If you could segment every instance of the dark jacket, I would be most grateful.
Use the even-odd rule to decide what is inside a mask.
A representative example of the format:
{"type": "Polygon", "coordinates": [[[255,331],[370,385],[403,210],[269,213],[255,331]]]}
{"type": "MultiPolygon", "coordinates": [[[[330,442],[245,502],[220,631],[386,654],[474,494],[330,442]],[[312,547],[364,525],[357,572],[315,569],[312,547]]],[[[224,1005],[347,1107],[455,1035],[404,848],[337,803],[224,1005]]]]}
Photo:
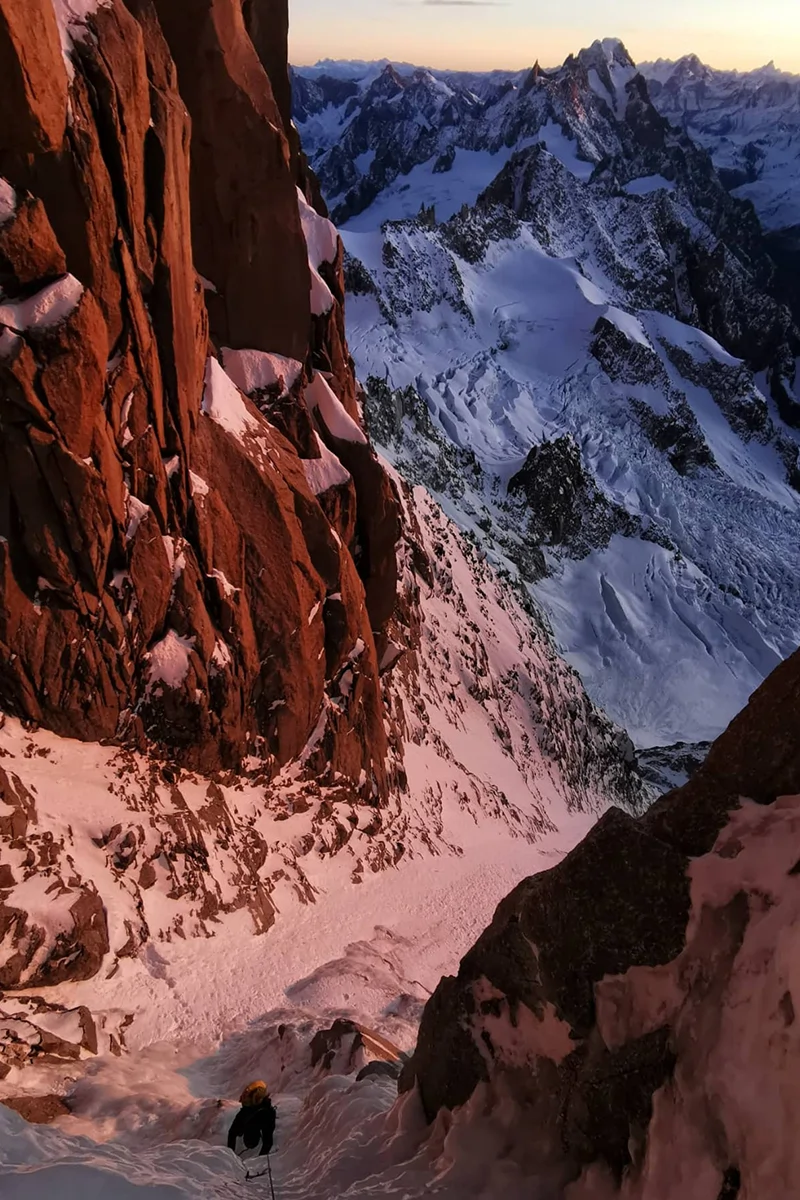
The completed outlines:
{"type": "Polygon", "coordinates": [[[277,1115],[274,1107],[270,1100],[266,1099],[259,1105],[240,1108],[231,1125],[228,1136],[228,1147],[235,1151],[237,1139],[242,1138],[247,1149],[254,1149],[261,1140],[260,1155],[268,1154],[272,1147],[277,1115]]]}

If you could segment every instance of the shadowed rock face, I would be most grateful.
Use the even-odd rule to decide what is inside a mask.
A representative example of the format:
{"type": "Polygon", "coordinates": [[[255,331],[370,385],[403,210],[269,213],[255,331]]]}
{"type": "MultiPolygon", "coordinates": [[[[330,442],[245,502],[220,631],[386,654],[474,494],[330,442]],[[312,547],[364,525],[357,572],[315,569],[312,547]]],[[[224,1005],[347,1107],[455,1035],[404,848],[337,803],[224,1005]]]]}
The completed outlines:
{"type": "Polygon", "coordinates": [[[178,86],[192,119],[191,186],[193,248],[197,270],[217,289],[207,297],[212,335],[223,345],[264,350],[303,359],[308,349],[310,312],[307,252],[303,241],[283,119],[265,68],[269,67],[285,89],[288,85],[285,32],[282,41],[278,30],[287,24],[286,5],[258,5],[260,43],[272,53],[263,65],[246,29],[240,0],[154,0],[158,15],[178,72],[178,86]]]}
{"type": "MultiPolygon", "coordinates": [[[[443,979],[424,1012],[416,1051],[400,1079],[403,1092],[416,1085],[427,1117],[464,1104],[482,1084],[490,1112],[493,1098],[513,1096],[523,1137],[528,1137],[538,1169],[549,1168],[562,1183],[577,1181],[569,1196],[614,1195],[623,1174],[634,1197],[639,1182],[661,1179],[664,1137],[680,1146],[684,1122],[721,1196],[726,1179],[759,1171],[755,1141],[739,1137],[738,1091],[722,1087],[717,1072],[734,1071],[737,1055],[749,1062],[748,1088],[757,1096],[778,1088],[784,1052],[767,1052],[794,1022],[795,1003],[780,966],[797,922],[793,881],[798,853],[792,835],[800,823],[800,655],[799,651],[772,674],[713,747],[688,784],[666,795],[639,820],[612,809],[557,867],[522,882],[499,906],[491,924],[461,962],[458,976],[443,979]],[[592,1192],[587,1168],[593,1181],[611,1180],[609,1191],[592,1192]],[[752,1004],[745,1037],[734,1024],[752,1004]]],[[[780,1120],[789,1100],[773,1112],[764,1128],[780,1161],[780,1120]]]]}
{"type": "Polygon", "coordinates": [[[0,604],[0,708],[71,737],[153,742],[191,766],[211,771],[253,753],[276,767],[298,756],[321,721],[319,751],[370,804],[385,795],[384,751],[375,641],[394,604],[397,515],[392,488],[367,444],[350,442],[315,416],[304,393],[318,369],[325,372],[336,405],[358,424],[354,376],[344,336],[342,251],[307,247],[298,207],[298,182],[314,201],[301,156],[287,143],[286,5],[233,0],[112,0],[69,28],[64,56],[51,0],[26,5],[0,0],[0,58],[4,80],[0,137],[0,604]],[[253,351],[262,377],[266,354],[283,356],[292,388],[274,387],[270,412],[255,381],[247,400],[217,362],[225,348],[253,351]],[[327,300],[311,305],[311,252],[327,300]],[[325,454],[326,470],[312,476],[303,464],[325,454]],[[346,667],[349,679],[343,693],[336,681],[346,667]]]}

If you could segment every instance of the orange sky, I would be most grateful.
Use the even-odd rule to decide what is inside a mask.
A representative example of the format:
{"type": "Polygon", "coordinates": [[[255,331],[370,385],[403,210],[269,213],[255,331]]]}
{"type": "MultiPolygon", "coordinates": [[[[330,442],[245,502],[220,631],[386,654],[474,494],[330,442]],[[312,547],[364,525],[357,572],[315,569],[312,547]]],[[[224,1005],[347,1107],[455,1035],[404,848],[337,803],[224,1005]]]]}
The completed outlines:
{"type": "Polygon", "coordinates": [[[749,69],[773,60],[782,69],[800,73],[800,0],[671,0],[670,6],[654,6],[638,0],[574,0],[558,7],[540,0],[291,0],[291,61],[301,64],[324,58],[388,58],[439,67],[486,69],[494,67],[519,68],[531,65],[537,57],[543,65],[554,65],[598,37],[620,36],[636,61],[660,57],[674,58],[693,51],[713,66],[749,69]]]}

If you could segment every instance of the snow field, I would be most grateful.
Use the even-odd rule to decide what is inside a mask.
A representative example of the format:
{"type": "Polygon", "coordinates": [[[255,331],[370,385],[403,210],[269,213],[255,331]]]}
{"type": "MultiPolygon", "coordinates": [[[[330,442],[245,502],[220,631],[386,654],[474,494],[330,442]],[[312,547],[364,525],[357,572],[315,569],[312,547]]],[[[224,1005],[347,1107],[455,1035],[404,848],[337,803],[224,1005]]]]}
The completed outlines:
{"type": "MultiPolygon", "coordinates": [[[[800,644],[800,598],[793,564],[800,531],[800,498],[790,486],[774,441],[743,440],[709,391],[683,377],[664,351],[664,341],[686,353],[701,367],[735,368],[739,363],[708,335],[667,315],[651,311],[632,312],[598,260],[548,253],[524,226],[515,240],[491,242],[483,262],[477,265],[443,254],[434,234],[412,228],[393,238],[420,279],[428,272],[430,297],[449,295],[448,261],[456,264],[473,324],[443,298],[422,309],[413,296],[407,312],[404,284],[389,277],[381,261],[382,234],[344,232],[345,245],[372,273],[390,306],[399,309],[394,326],[385,321],[373,296],[358,297],[348,305],[348,336],[361,378],[387,375],[391,387],[413,386],[426,403],[436,428],[454,445],[474,451],[485,472],[484,483],[460,500],[438,493],[451,517],[475,533],[493,554],[499,550],[475,519],[482,512],[504,529],[509,517],[494,507],[506,481],[520,469],[531,446],[569,433],[580,447],[582,462],[607,498],[638,519],[653,540],[616,535],[581,559],[545,547],[550,574],[532,589],[550,617],[561,651],[580,674],[591,696],[643,746],[712,739],[722,730],[772,668],[800,644]],[[588,351],[598,318],[610,320],[633,345],[649,346],[659,357],[671,387],[683,394],[718,467],[680,475],[646,434],[632,407],[633,400],[664,416],[671,404],[660,383],[611,381],[588,351]]],[[[408,464],[400,454],[399,469],[415,469],[409,442],[408,464]]],[[[771,406],[773,427],[791,439],[771,406]]]]}

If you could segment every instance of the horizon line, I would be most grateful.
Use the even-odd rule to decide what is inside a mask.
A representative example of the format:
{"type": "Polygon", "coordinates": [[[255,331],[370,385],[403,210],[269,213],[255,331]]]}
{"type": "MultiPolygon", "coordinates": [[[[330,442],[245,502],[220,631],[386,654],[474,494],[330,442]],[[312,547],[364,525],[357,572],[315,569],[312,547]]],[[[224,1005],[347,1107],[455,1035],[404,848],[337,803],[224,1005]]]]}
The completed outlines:
{"type": "MultiPolygon", "coordinates": [[[[428,63],[411,61],[401,57],[394,58],[384,55],[369,59],[325,56],[314,61],[290,61],[289,67],[317,69],[327,63],[334,64],[352,63],[367,66],[385,64],[397,67],[412,67],[423,70],[489,75],[496,72],[514,73],[532,69],[537,64],[544,70],[554,70],[560,68],[569,57],[577,54],[581,50],[572,52],[560,61],[545,64],[537,58],[520,66],[501,65],[477,68],[445,66],[434,66],[428,63]]],[[[665,57],[635,59],[630,55],[636,67],[661,64],[674,65],[687,58],[694,57],[708,69],[741,75],[750,75],[771,69],[780,74],[800,79],[800,72],[778,66],[774,57],[756,66],[746,68],[711,64],[692,50],[673,58],[665,57]]],[[[628,51],[622,38],[598,38],[580,49],[589,49],[592,45],[606,41],[617,41],[628,51]]]]}

